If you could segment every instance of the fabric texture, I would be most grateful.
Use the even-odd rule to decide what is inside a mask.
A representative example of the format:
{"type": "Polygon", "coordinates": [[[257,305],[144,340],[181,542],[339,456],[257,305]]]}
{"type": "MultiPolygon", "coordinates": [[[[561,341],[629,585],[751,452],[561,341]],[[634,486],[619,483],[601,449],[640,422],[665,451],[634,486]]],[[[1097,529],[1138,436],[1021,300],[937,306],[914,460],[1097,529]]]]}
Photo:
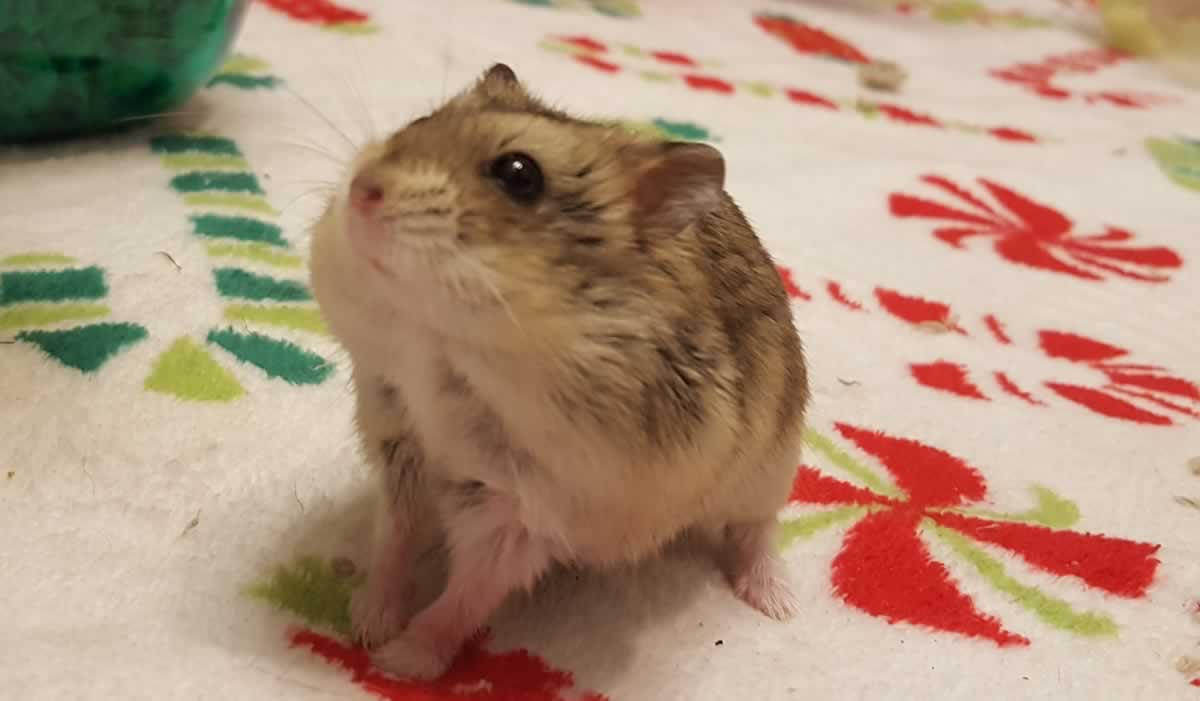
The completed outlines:
{"type": "Polygon", "coordinates": [[[257,0],[225,68],[182,112],[103,138],[0,152],[0,585],[0,688],[9,699],[322,699],[586,701],[733,699],[1200,699],[1200,126],[1200,97],[1154,65],[1098,45],[1091,4],[1027,0],[871,2],[599,0],[479,0],[431,3],[377,0],[257,0]],[[808,352],[813,391],[809,428],[779,546],[802,606],[796,620],[775,624],[737,601],[708,561],[682,550],[614,573],[554,574],[530,596],[515,596],[437,683],[387,680],[347,639],[349,594],[363,581],[370,483],[354,442],[346,360],[329,334],[307,286],[308,227],[356,146],[425,112],[497,60],[510,64],[529,87],[559,106],[677,139],[710,141],[726,154],[729,188],[779,263],[808,352]],[[863,88],[857,72],[871,61],[894,61],[907,76],[895,93],[863,88]]]}

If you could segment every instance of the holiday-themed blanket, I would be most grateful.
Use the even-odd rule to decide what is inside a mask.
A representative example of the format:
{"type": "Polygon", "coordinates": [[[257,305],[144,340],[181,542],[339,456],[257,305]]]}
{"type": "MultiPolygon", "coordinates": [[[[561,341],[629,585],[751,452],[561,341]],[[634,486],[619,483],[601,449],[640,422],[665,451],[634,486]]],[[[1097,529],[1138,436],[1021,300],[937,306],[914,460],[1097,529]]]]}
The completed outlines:
{"type": "Polygon", "coordinates": [[[181,112],[114,136],[0,152],[0,692],[5,699],[331,699],[558,701],[848,699],[1200,699],[1200,96],[1152,64],[1101,46],[1089,4],[1007,0],[842,1],[494,0],[256,0],[229,62],[181,112]],[[813,389],[811,417],[779,545],[802,606],[794,621],[774,623],[734,599],[710,562],[682,550],[618,572],[553,575],[528,596],[515,596],[438,682],[390,681],[350,642],[347,601],[364,576],[370,483],[353,436],[346,359],[324,324],[307,284],[308,227],[356,146],[425,112],[497,60],[510,64],[527,85],[561,107],[673,138],[712,142],[728,159],[728,186],[776,258],[808,351],[813,389]]]}

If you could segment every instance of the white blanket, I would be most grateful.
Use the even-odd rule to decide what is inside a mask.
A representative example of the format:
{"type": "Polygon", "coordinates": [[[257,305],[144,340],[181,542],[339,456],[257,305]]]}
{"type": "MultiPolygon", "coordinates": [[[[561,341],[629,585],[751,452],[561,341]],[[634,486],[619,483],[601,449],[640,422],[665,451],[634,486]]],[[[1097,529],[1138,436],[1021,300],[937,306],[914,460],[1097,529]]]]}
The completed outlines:
{"type": "Polygon", "coordinates": [[[1200,699],[1200,215],[1200,99],[1152,65],[1101,49],[1086,33],[1090,11],[1030,0],[852,4],[791,1],[463,0],[442,2],[259,0],[251,9],[232,61],[184,112],[125,135],[0,153],[0,698],[32,699],[751,700],[798,699],[1200,699]],[[622,573],[551,578],[530,597],[515,597],[445,679],[426,685],[385,680],[345,641],[347,596],[362,578],[368,480],[355,448],[345,362],[317,313],[306,286],[307,226],[355,145],[425,111],[494,61],[506,61],[534,91],[573,111],[623,119],[674,138],[710,139],[727,155],[729,186],[782,266],[809,354],[814,393],[809,440],[780,545],[804,607],[796,621],[774,624],[736,601],[710,565],[679,552],[622,573]],[[894,95],[861,88],[857,70],[868,60],[896,61],[909,77],[894,95]]]}

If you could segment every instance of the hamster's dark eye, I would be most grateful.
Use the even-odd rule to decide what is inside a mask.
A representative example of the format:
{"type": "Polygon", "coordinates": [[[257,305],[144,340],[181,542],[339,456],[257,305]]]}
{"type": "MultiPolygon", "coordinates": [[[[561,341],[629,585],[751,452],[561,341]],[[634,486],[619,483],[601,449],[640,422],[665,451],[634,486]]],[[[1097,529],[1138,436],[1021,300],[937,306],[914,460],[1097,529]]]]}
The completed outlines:
{"type": "Polygon", "coordinates": [[[544,192],[544,179],[541,169],[535,160],[527,154],[516,152],[502,155],[491,164],[490,173],[500,184],[508,195],[514,200],[522,204],[530,204],[537,200],[544,192]]]}

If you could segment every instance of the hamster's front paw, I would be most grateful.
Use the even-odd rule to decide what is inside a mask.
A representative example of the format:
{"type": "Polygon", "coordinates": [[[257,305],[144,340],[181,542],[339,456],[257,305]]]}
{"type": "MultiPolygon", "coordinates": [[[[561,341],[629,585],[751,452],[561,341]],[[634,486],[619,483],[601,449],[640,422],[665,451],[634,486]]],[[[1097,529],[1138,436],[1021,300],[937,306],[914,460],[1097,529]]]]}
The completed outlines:
{"type": "Polygon", "coordinates": [[[407,623],[407,601],[395,588],[373,587],[369,583],[353,593],[350,605],[350,615],[353,631],[359,644],[372,650],[397,636],[407,623]]]}
{"type": "Polygon", "coordinates": [[[434,643],[409,630],[384,645],[372,654],[372,662],[383,672],[398,679],[411,680],[432,680],[441,677],[448,669],[453,659],[453,654],[447,654],[437,649],[434,643]]]}

